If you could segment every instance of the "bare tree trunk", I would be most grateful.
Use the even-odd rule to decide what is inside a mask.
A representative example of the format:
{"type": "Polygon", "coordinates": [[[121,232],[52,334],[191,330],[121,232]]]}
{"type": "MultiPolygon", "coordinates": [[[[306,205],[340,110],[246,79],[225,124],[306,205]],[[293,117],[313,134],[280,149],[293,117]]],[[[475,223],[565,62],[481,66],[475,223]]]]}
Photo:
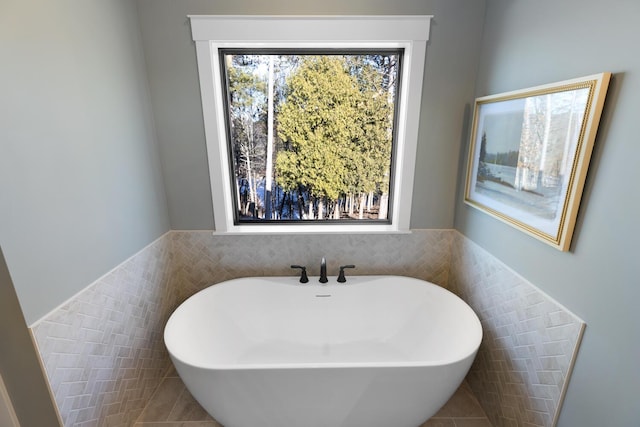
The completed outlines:
{"type": "MultiPolygon", "coordinates": [[[[249,203],[246,205],[249,206],[253,202],[257,202],[257,196],[256,185],[251,162],[251,151],[250,147],[253,142],[253,128],[250,117],[245,117],[245,120],[244,120],[247,131],[248,138],[246,146],[242,147],[243,152],[245,160],[247,173],[247,178],[249,186],[249,203]]],[[[244,213],[247,214],[248,212],[244,213]]]]}
{"type": "Polygon", "coordinates": [[[551,96],[549,93],[546,97],[545,120],[544,129],[544,133],[541,150],[539,170],[543,176],[546,171],[546,165],[547,151],[551,129],[551,96]]]}
{"type": "Polygon", "coordinates": [[[253,180],[253,176],[250,157],[248,150],[246,150],[245,155],[245,160],[247,172],[247,177],[249,188],[248,201],[247,206],[247,210],[244,215],[248,214],[248,208],[251,202],[255,202],[254,193],[255,195],[254,188],[255,188],[253,180]]]}
{"type": "Polygon", "coordinates": [[[303,192],[301,186],[298,187],[297,196],[297,204],[299,212],[299,215],[300,219],[306,219],[304,209],[304,203],[303,192]]]}
{"type": "MultiPolygon", "coordinates": [[[[286,191],[285,191],[282,197],[279,209],[278,210],[277,219],[282,219],[284,210],[284,207],[288,197],[289,199],[289,207],[291,207],[290,199],[290,193],[286,191]]],[[[289,209],[291,212],[291,208],[289,209]]]]}
{"type": "Polygon", "coordinates": [[[257,180],[255,172],[252,172],[253,189],[253,193],[252,198],[254,202],[255,206],[255,211],[253,215],[255,217],[256,217],[258,210],[259,205],[259,201],[257,193],[257,180]]]}
{"type": "Polygon", "coordinates": [[[349,206],[348,211],[350,216],[352,216],[354,213],[354,208],[355,198],[353,193],[350,193],[348,197],[349,199],[349,206]]]}
{"type": "Polygon", "coordinates": [[[359,212],[359,219],[364,219],[364,209],[366,201],[366,195],[365,193],[361,193],[360,195],[359,212]]]}
{"type": "MultiPolygon", "coordinates": [[[[567,161],[570,158],[569,153],[571,144],[574,138],[574,132],[575,128],[574,121],[575,108],[576,96],[576,91],[573,91],[571,106],[569,114],[569,119],[567,127],[567,132],[564,145],[562,158],[563,160],[559,168],[559,175],[565,175],[569,165],[567,161]]],[[[578,123],[578,121],[575,122],[578,123]]]]}
{"type": "Polygon", "coordinates": [[[266,167],[265,200],[265,219],[272,219],[271,197],[272,187],[273,150],[273,116],[274,76],[274,56],[269,54],[269,68],[268,91],[268,115],[267,126],[268,128],[266,162],[266,167]]]}
{"type": "Polygon", "coordinates": [[[242,212],[243,210],[241,198],[240,193],[240,186],[238,182],[238,178],[236,175],[235,179],[236,179],[235,191],[236,189],[236,194],[235,194],[237,202],[237,209],[242,212]]]}
{"type": "Polygon", "coordinates": [[[379,219],[388,219],[388,204],[389,198],[388,194],[383,194],[381,197],[380,202],[380,206],[378,216],[379,219]]]}

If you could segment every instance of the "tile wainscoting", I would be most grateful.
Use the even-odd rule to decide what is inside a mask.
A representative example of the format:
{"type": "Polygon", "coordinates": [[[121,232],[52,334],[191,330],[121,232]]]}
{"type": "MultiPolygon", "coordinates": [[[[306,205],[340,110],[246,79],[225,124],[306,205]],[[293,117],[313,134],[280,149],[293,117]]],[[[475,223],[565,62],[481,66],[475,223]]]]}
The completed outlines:
{"type": "Polygon", "coordinates": [[[409,234],[379,235],[292,235],[248,236],[215,235],[208,231],[171,231],[120,265],[33,326],[32,331],[64,426],[132,426],[139,417],[170,365],[162,338],[164,324],[175,307],[192,294],[212,284],[237,277],[291,275],[290,264],[307,264],[310,276],[318,275],[322,256],[326,256],[329,275],[335,276],[340,263],[357,265],[352,274],[397,274],[428,280],[459,293],[477,312],[483,324],[485,337],[468,382],[495,426],[518,425],[551,426],[570,370],[572,357],[579,343],[582,325],[573,315],[555,304],[534,287],[511,273],[509,269],[454,230],[414,230],[409,234]],[[499,292],[505,300],[499,304],[493,292],[499,292]]]}
{"type": "Polygon", "coordinates": [[[65,426],[131,426],[162,380],[170,364],[163,342],[163,326],[176,302],[174,257],[170,240],[165,235],[99,279],[62,306],[33,326],[32,330],[58,411],[65,426]]]}
{"type": "Polygon", "coordinates": [[[408,234],[345,235],[339,234],[313,235],[258,235],[254,236],[214,235],[209,231],[199,232],[173,232],[169,234],[176,256],[177,273],[184,299],[211,284],[239,277],[256,276],[288,276],[300,273],[289,268],[291,264],[306,265],[309,276],[319,276],[322,257],[326,257],[328,276],[337,276],[340,264],[353,264],[357,267],[346,274],[359,275],[390,274],[408,276],[430,281],[444,287],[448,284],[452,234],[451,230],[415,230],[408,234]]]}
{"type": "Polygon", "coordinates": [[[585,323],[470,240],[456,232],[453,240],[449,286],[474,309],[482,323],[484,336],[477,357],[466,379],[492,423],[496,427],[510,426],[543,427],[555,426],[576,354],[585,328],[585,323]]]}

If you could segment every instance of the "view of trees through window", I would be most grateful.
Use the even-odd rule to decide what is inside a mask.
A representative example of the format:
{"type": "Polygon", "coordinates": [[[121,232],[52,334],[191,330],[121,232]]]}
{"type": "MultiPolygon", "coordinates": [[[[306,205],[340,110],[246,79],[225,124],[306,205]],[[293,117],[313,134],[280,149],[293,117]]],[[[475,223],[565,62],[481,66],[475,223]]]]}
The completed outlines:
{"type": "Polygon", "coordinates": [[[361,220],[388,221],[391,185],[395,114],[399,83],[401,50],[375,51],[308,52],[304,53],[233,50],[222,50],[222,60],[226,83],[226,107],[228,134],[235,194],[236,222],[319,220],[361,220]]]}

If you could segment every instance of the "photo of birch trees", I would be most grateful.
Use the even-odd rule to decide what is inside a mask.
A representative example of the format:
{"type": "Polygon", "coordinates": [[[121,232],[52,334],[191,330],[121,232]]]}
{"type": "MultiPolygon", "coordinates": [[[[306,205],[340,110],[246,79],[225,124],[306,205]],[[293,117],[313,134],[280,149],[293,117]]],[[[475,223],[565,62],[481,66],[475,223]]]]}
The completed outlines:
{"type": "Polygon", "coordinates": [[[322,220],[388,220],[395,119],[401,51],[292,54],[288,52],[264,54],[244,51],[234,52],[228,51],[223,54],[226,79],[227,120],[237,216],[238,222],[322,220]]]}
{"type": "Polygon", "coordinates": [[[484,119],[475,192],[484,194],[508,206],[530,214],[529,222],[534,223],[535,219],[556,220],[561,212],[575,158],[589,96],[588,87],[569,91],[563,91],[502,102],[509,107],[507,112],[486,115],[484,119]]]}

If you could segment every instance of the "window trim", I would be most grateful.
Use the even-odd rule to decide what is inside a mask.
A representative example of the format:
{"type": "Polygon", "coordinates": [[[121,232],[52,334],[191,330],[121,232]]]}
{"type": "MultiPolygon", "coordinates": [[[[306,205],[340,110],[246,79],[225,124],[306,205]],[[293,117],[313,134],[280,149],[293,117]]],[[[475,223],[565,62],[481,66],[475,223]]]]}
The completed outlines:
{"type": "Polygon", "coordinates": [[[296,233],[386,233],[409,232],[420,109],[425,59],[431,16],[422,15],[410,16],[242,16],[220,15],[189,15],[196,50],[213,205],[215,233],[265,234],[296,233]],[[390,208],[391,223],[357,224],[335,224],[330,221],[297,224],[234,224],[232,193],[222,83],[219,60],[219,48],[256,48],[404,48],[404,54],[401,86],[402,94],[398,107],[397,154],[395,175],[392,180],[394,200],[390,208]]]}

